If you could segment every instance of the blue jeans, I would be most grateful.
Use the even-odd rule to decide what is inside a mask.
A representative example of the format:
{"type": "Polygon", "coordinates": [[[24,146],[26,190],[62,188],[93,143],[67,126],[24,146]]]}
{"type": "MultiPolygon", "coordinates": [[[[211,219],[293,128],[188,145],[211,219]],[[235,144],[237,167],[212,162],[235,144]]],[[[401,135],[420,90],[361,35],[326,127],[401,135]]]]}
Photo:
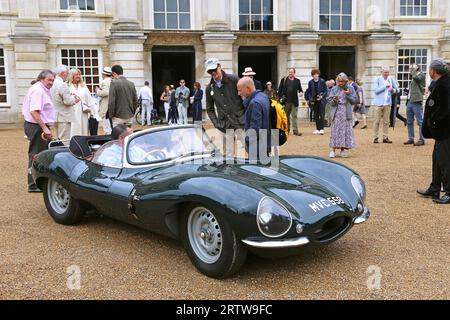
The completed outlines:
{"type": "Polygon", "coordinates": [[[424,138],[422,133],[423,113],[423,107],[421,103],[419,102],[409,102],[407,106],[407,123],[408,129],[409,141],[414,141],[414,116],[416,119],[417,123],[419,127],[419,141],[424,141],[424,138]]]}

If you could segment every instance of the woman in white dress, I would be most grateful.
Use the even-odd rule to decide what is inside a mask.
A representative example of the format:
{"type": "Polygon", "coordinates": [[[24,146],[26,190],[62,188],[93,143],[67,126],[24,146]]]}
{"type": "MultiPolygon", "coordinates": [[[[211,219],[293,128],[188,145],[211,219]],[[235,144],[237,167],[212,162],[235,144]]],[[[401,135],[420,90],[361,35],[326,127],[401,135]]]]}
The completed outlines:
{"type": "Polygon", "coordinates": [[[95,114],[94,102],[90,92],[82,78],[80,70],[76,69],[71,69],[68,76],[67,81],[71,93],[79,97],[80,98],[80,102],[74,106],[74,118],[71,125],[71,137],[76,135],[87,136],[89,135],[89,127],[88,120],[90,115],[92,114],[97,117],[99,116],[95,114]]]}

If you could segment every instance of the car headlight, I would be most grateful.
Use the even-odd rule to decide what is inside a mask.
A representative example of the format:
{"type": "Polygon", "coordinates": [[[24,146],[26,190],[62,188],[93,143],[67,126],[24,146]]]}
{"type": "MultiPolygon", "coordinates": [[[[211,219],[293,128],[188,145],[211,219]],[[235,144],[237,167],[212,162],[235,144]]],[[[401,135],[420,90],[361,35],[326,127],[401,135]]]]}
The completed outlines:
{"type": "Polygon", "coordinates": [[[272,238],[277,238],[282,236],[286,234],[290,229],[292,225],[292,217],[290,213],[282,204],[275,200],[269,197],[264,197],[260,202],[258,207],[257,216],[257,224],[260,231],[263,235],[272,238]]]}
{"type": "Polygon", "coordinates": [[[366,199],[366,190],[364,181],[358,176],[354,175],[353,177],[352,175],[351,182],[353,187],[355,191],[360,198],[364,206],[366,199]]]}

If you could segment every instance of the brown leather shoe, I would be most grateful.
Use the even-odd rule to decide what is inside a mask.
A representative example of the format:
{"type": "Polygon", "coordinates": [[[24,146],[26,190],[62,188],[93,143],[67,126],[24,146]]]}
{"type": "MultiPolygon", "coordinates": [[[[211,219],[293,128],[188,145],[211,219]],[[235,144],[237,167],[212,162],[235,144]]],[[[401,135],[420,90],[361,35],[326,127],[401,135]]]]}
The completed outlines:
{"type": "Polygon", "coordinates": [[[374,144],[378,144],[379,143],[379,139],[377,138],[375,138],[373,142],[374,144]]]}
{"type": "Polygon", "coordinates": [[[302,136],[302,133],[296,132],[292,133],[297,136],[302,136]]]}
{"type": "Polygon", "coordinates": [[[405,145],[413,145],[414,143],[414,141],[408,140],[403,143],[405,145]]]}
{"type": "Polygon", "coordinates": [[[383,141],[383,143],[390,144],[394,143],[390,140],[389,139],[389,138],[384,138],[383,141]]]}

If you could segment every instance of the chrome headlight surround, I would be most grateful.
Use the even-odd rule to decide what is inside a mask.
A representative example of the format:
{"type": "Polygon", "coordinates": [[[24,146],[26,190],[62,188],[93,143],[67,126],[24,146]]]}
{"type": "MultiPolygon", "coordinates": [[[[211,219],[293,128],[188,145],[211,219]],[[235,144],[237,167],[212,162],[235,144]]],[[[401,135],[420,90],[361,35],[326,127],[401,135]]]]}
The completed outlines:
{"type": "Polygon", "coordinates": [[[278,238],[283,236],[288,233],[291,228],[293,223],[293,219],[291,214],[281,203],[274,199],[270,197],[266,196],[260,200],[258,207],[257,214],[257,225],[260,232],[265,236],[271,238],[278,238]]]}
{"type": "Polygon", "coordinates": [[[351,183],[355,191],[361,200],[363,207],[366,201],[366,189],[364,181],[359,176],[355,175],[354,174],[351,178],[351,183]]]}

